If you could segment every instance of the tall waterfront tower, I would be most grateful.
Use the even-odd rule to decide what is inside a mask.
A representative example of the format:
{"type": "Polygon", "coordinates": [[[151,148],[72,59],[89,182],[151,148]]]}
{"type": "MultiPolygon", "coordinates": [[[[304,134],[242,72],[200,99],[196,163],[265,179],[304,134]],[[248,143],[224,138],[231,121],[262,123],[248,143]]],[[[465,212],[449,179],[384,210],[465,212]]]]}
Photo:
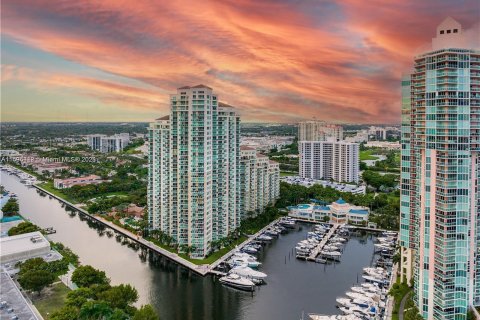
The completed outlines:
{"type": "Polygon", "coordinates": [[[414,301],[425,319],[465,319],[469,306],[480,305],[480,261],[478,257],[480,225],[479,191],[480,169],[480,51],[469,47],[460,24],[450,17],[438,26],[436,36],[432,41],[432,50],[415,57],[414,71],[409,80],[404,78],[404,114],[402,136],[401,228],[400,235],[402,277],[408,280],[411,267],[414,284],[414,301]]]}
{"type": "Polygon", "coordinates": [[[189,87],[181,87],[170,98],[170,115],[156,120],[149,126],[149,170],[148,193],[149,226],[151,230],[159,230],[173,238],[180,248],[190,247],[192,258],[204,258],[210,251],[212,241],[226,237],[240,225],[240,208],[240,119],[233,108],[225,104],[219,104],[211,88],[203,85],[189,87]]]}

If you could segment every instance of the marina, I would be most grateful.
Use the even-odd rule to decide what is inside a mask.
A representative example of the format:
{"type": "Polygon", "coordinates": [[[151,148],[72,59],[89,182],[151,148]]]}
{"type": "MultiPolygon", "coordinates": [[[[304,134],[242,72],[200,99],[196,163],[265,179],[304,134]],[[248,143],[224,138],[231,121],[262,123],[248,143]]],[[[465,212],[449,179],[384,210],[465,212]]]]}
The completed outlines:
{"type": "MultiPolygon", "coordinates": [[[[336,298],[344,296],[352,287],[364,282],[363,276],[363,268],[370,266],[378,259],[374,257],[375,244],[379,243],[373,234],[362,232],[351,232],[347,242],[343,245],[341,261],[334,263],[322,264],[296,259],[294,249],[297,243],[306,239],[307,233],[315,231],[315,225],[301,222],[293,222],[289,219],[282,221],[287,229],[276,236],[265,233],[274,225],[266,227],[257,237],[264,233],[272,239],[264,238],[264,242],[251,237],[246,244],[262,246],[254,255],[261,264],[256,271],[266,275],[264,279],[265,284],[255,286],[255,291],[251,292],[237,289],[223,284],[218,280],[225,275],[225,271],[210,270],[216,275],[202,276],[140,245],[135,249],[133,241],[125,242],[126,237],[82,215],[34,188],[30,188],[19,182],[17,177],[1,172],[2,184],[9,190],[18,195],[21,215],[43,228],[53,228],[57,232],[48,236],[52,241],[61,242],[78,254],[82,264],[89,264],[107,273],[113,284],[128,283],[138,289],[140,298],[138,304],[152,303],[163,319],[230,319],[234,320],[255,319],[299,319],[302,314],[321,314],[341,316],[342,312],[336,306],[336,298]],[[104,256],[108,251],[108,259],[104,256]]],[[[239,268],[233,272],[250,271],[239,268]]],[[[253,248],[250,246],[243,246],[246,251],[253,248]]]]}

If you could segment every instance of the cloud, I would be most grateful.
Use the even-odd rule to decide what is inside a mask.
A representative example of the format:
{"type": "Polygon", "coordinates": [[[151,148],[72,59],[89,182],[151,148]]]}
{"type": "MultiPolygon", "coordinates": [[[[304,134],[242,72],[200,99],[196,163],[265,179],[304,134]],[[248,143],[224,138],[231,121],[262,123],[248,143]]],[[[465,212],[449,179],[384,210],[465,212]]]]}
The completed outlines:
{"type": "MultiPolygon", "coordinates": [[[[8,38],[68,60],[126,79],[133,79],[156,89],[141,89],[102,79],[88,79],[70,76],[68,86],[85,95],[92,96],[109,105],[115,104],[128,108],[167,108],[169,92],[174,92],[177,87],[202,83],[213,87],[221,99],[237,106],[245,120],[289,122],[312,117],[339,122],[396,123],[400,121],[400,76],[411,65],[414,51],[433,36],[436,26],[446,15],[451,15],[467,26],[478,20],[478,3],[473,0],[460,0],[461,5],[445,0],[413,1],[394,2],[385,0],[360,1],[354,0],[306,2],[288,1],[186,1],[81,1],[4,0],[2,8],[2,34],[8,38]]],[[[42,85],[60,86],[65,79],[45,75],[42,85]]]]}

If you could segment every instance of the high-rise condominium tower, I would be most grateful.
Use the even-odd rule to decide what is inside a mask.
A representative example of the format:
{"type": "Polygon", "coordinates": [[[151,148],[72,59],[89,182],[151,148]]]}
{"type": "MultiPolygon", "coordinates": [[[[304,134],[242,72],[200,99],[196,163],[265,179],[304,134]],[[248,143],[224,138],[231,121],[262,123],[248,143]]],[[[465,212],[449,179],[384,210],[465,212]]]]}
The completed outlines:
{"type": "Polygon", "coordinates": [[[299,146],[300,157],[299,166],[299,175],[304,178],[327,180],[332,180],[340,182],[348,182],[359,183],[359,144],[342,141],[337,142],[323,141],[300,141],[299,146]]]}
{"type": "Polygon", "coordinates": [[[159,230],[173,238],[181,248],[190,247],[192,257],[203,258],[210,252],[211,242],[226,237],[240,226],[241,220],[247,216],[247,212],[262,212],[266,206],[273,203],[279,195],[279,164],[253,151],[246,154],[240,151],[240,118],[231,106],[218,102],[217,97],[208,86],[199,85],[192,87],[182,87],[170,98],[171,108],[170,115],[158,119],[149,126],[149,170],[148,193],[148,212],[149,226],[151,230],[159,230]]]}
{"type": "Polygon", "coordinates": [[[402,124],[401,221],[400,237],[402,278],[407,281],[414,280],[414,300],[422,315],[428,319],[466,319],[468,307],[480,304],[480,212],[479,203],[480,157],[480,51],[469,47],[460,24],[450,17],[438,26],[436,36],[432,42],[432,50],[416,56],[413,73],[403,79],[402,124]]]}
{"type": "Polygon", "coordinates": [[[217,103],[217,97],[208,86],[201,85],[191,87],[181,87],[170,97],[171,109],[170,115],[159,119],[150,125],[149,132],[150,149],[149,156],[149,220],[151,229],[158,229],[173,237],[179,246],[188,246],[192,248],[192,257],[201,258],[209,253],[212,241],[225,237],[239,226],[240,220],[239,162],[240,158],[239,139],[239,117],[230,106],[217,103]]]}
{"type": "Polygon", "coordinates": [[[299,134],[298,141],[339,141],[343,140],[343,127],[339,125],[332,124],[328,124],[322,121],[314,120],[299,122],[299,134]]]}

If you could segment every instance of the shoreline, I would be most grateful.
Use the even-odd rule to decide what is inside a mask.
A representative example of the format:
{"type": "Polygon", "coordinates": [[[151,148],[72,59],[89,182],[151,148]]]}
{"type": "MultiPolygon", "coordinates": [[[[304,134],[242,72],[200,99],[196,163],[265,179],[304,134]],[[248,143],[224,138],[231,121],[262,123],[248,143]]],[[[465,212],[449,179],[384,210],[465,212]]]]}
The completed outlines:
{"type": "Polygon", "coordinates": [[[149,241],[101,217],[96,216],[89,213],[85,210],[56,195],[37,185],[33,184],[32,186],[54,198],[83,215],[100,223],[114,231],[119,233],[140,245],[147,248],[198,274],[204,276],[210,274],[219,276],[224,274],[214,270],[220,264],[229,259],[234,252],[240,247],[244,246],[254,239],[263,232],[277,222],[277,219],[268,224],[253,235],[247,236],[249,237],[226,253],[211,264],[206,264],[198,265],[185,259],[180,256],[149,241]]]}

